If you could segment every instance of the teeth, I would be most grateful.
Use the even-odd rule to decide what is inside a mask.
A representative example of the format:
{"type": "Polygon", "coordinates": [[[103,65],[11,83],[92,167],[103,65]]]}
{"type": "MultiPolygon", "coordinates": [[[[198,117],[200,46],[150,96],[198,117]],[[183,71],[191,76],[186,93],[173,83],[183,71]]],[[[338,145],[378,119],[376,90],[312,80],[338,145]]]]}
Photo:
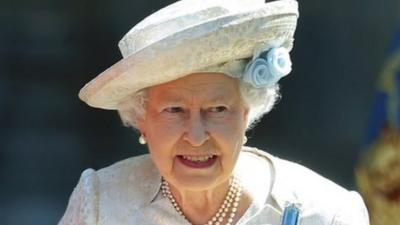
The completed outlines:
{"type": "Polygon", "coordinates": [[[194,161],[203,162],[208,160],[213,157],[213,155],[201,156],[189,156],[183,155],[182,157],[187,160],[194,161]]]}

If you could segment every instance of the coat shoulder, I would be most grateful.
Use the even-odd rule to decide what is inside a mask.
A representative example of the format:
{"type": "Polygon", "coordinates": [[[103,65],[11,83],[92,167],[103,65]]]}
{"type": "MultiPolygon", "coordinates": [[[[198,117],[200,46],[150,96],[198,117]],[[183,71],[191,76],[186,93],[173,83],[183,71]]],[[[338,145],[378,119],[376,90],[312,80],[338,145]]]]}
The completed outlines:
{"type": "Polygon", "coordinates": [[[99,178],[99,184],[105,189],[109,188],[128,187],[130,191],[132,189],[132,185],[140,187],[150,182],[159,182],[158,178],[160,177],[159,173],[152,160],[149,154],[144,154],[146,155],[142,155],[129,158],[123,160],[115,163],[107,167],[105,167],[96,171],[97,175],[99,178]]]}
{"type": "Polygon", "coordinates": [[[98,206],[98,178],[95,171],[92,169],[86,169],[81,175],[80,179],[77,185],[74,189],[70,197],[67,208],[63,216],[57,225],[93,225],[97,224],[98,206]]]}
{"type": "Polygon", "coordinates": [[[70,198],[67,209],[63,217],[58,225],[79,225],[116,224],[124,224],[133,213],[140,211],[140,208],[148,204],[158,194],[161,176],[153,163],[149,155],[140,155],[142,156],[133,157],[120,161],[109,166],[98,170],[88,169],[83,172],[79,181],[70,198]]]}
{"type": "Polygon", "coordinates": [[[369,222],[367,210],[361,196],[355,191],[350,191],[328,179],[300,164],[276,157],[255,148],[245,148],[244,151],[258,158],[263,158],[271,162],[273,171],[271,194],[271,198],[278,208],[282,212],[289,203],[293,203],[298,205],[301,211],[301,218],[302,224],[340,225],[368,225],[369,222]]]}
{"type": "Polygon", "coordinates": [[[161,182],[161,176],[158,171],[153,162],[148,154],[126,159],[104,168],[97,171],[99,179],[99,218],[101,218],[103,224],[125,224],[129,217],[136,213],[140,212],[141,208],[146,207],[156,196],[159,190],[161,182]]]}
{"type": "Polygon", "coordinates": [[[368,225],[369,223],[367,210],[362,198],[356,191],[351,191],[339,185],[315,172],[299,164],[274,157],[273,161],[276,171],[275,182],[272,194],[281,205],[286,205],[288,201],[299,204],[303,215],[303,220],[307,221],[311,224],[348,225],[368,225]]]}

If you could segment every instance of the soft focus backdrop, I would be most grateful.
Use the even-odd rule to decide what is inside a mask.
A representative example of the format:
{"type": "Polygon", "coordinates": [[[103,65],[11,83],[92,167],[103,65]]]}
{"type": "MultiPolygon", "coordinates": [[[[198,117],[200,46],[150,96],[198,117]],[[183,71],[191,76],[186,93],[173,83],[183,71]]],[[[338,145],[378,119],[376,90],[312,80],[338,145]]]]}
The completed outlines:
{"type": "MultiPolygon", "coordinates": [[[[116,112],[89,108],[76,97],[79,89],[88,81],[121,58],[117,45],[118,41],[132,26],[151,13],[174,1],[148,0],[122,0],[112,1],[100,0],[38,1],[24,0],[8,1],[0,0],[0,224],[11,225],[39,224],[44,225],[55,225],[63,213],[70,194],[84,169],[90,167],[98,169],[119,160],[146,152],[145,148],[137,143],[137,133],[123,127],[116,112]]],[[[354,188],[353,171],[366,131],[377,76],[384,61],[399,15],[399,2],[395,0],[337,0],[333,1],[305,0],[300,3],[300,18],[292,57],[294,65],[293,73],[281,82],[282,99],[273,111],[263,119],[257,127],[248,133],[250,145],[266,149],[271,153],[304,164],[348,188],[354,188]]]]}

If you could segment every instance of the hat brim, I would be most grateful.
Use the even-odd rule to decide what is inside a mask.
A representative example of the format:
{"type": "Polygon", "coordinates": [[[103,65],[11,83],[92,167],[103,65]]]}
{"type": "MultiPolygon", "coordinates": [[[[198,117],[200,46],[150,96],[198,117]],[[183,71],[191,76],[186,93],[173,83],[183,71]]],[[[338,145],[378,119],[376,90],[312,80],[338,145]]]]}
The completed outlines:
{"type": "Polygon", "coordinates": [[[283,47],[291,49],[298,16],[297,1],[286,1],[280,5],[278,0],[275,4],[267,4],[262,8],[233,15],[222,16],[191,27],[160,40],[148,46],[121,60],[100,74],[88,83],[80,90],[79,97],[90,106],[98,108],[116,110],[119,104],[134,93],[144,88],[160,84],[174,80],[192,73],[199,72],[204,68],[231,60],[251,57],[255,48],[260,45],[272,47],[283,47]]]}

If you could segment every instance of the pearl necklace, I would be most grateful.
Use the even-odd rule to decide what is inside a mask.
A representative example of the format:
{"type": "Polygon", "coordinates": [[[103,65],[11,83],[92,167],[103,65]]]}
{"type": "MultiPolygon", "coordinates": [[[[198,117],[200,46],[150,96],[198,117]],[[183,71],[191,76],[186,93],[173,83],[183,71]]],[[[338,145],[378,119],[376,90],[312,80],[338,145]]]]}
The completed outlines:
{"type": "MultiPolygon", "coordinates": [[[[237,211],[242,193],[242,188],[237,178],[233,177],[230,181],[229,189],[227,194],[222,204],[215,215],[204,225],[221,225],[227,215],[229,215],[227,219],[226,225],[232,225],[234,217],[237,211]]],[[[185,219],[189,222],[183,213],[174,197],[171,192],[167,181],[163,179],[161,187],[162,193],[164,197],[167,197],[177,212],[185,219]]]]}

